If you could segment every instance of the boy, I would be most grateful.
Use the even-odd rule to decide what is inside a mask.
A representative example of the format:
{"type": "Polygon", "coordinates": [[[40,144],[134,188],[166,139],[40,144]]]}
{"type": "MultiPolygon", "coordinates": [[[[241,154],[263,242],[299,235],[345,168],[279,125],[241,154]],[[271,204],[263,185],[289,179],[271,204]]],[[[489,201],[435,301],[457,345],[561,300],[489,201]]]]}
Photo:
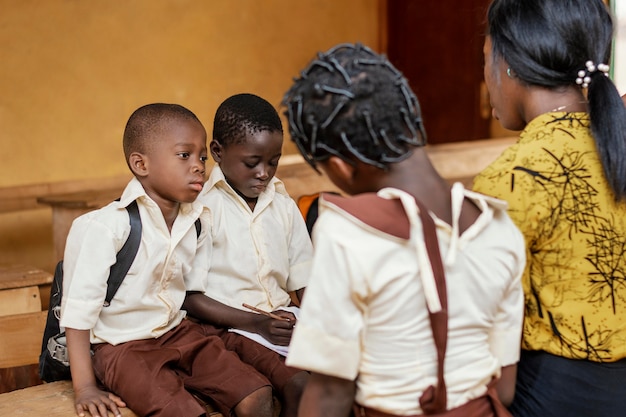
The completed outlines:
{"type": "Polygon", "coordinates": [[[321,196],[319,217],[313,231],[315,250],[310,282],[286,363],[313,372],[302,397],[299,416],[348,416],[354,404],[356,416],[413,416],[428,413],[440,416],[494,416],[492,409],[503,410],[489,381],[502,375],[497,387],[504,401],[511,401],[523,312],[520,278],[524,267],[524,241],[507,215],[504,202],[465,190],[459,182],[452,187],[435,171],[424,149],[425,135],[417,99],[400,73],[384,57],[361,45],[340,45],[320,55],[302,73],[285,96],[290,132],[299,149],[314,168],[318,165],[339,188],[353,197],[321,196]],[[433,279],[417,202],[421,201],[435,224],[448,290],[439,292],[433,279]],[[438,358],[428,312],[447,311],[447,344],[442,379],[438,379],[438,358]],[[431,404],[427,398],[433,386],[444,387],[430,398],[437,400],[431,404]],[[443,296],[447,296],[447,309],[441,310],[443,296]]]}
{"type": "Polygon", "coordinates": [[[264,99],[252,94],[237,94],[227,99],[219,106],[214,119],[213,139],[210,145],[211,154],[216,163],[199,199],[210,210],[213,244],[206,292],[190,292],[184,305],[189,314],[207,324],[205,328],[209,334],[219,334],[224,340],[226,347],[237,352],[243,361],[250,364],[270,379],[282,401],[281,416],[296,416],[301,390],[309,374],[284,366],[284,359],[274,352],[241,335],[227,331],[231,328],[258,334],[274,345],[288,346],[296,319],[293,313],[282,309],[291,305],[290,292],[295,292],[300,301],[308,278],[312,247],[303,219],[295,203],[287,193],[282,182],[274,177],[281,156],[282,142],[282,124],[274,107],[264,99]],[[287,319],[283,320],[252,312],[243,307],[243,303],[287,319]]]}
{"type": "Polygon", "coordinates": [[[178,417],[205,415],[205,411],[187,389],[202,395],[210,395],[226,415],[232,410],[239,416],[271,416],[271,388],[266,380],[258,378],[231,353],[225,351],[219,337],[205,337],[200,326],[184,319],[186,313],[180,309],[187,289],[204,290],[210,246],[210,237],[205,228],[197,235],[195,220],[206,217],[202,205],[195,201],[203,186],[207,154],[205,129],[193,113],[180,105],[156,103],[140,107],[131,116],[124,131],[123,146],[127,163],[134,175],[119,200],[76,219],[68,236],[64,260],[64,281],[61,322],[66,331],[77,415],[84,416],[87,410],[94,417],[107,416],[107,409],[119,416],[119,407],[128,406],[139,415],[178,417]],[[142,223],[141,244],[130,270],[110,304],[103,308],[108,272],[129,233],[130,228],[126,206],[137,201],[142,223]],[[250,375],[234,390],[221,387],[223,369],[250,375]],[[101,382],[107,391],[99,389],[97,381],[101,382]]]}

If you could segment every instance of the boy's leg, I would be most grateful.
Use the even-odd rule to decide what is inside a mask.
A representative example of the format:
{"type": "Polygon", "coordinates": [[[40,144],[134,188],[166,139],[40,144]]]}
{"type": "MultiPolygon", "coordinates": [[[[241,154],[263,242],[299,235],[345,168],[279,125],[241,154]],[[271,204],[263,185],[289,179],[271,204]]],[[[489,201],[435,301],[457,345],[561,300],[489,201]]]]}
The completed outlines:
{"type": "Polygon", "coordinates": [[[234,414],[238,417],[273,417],[274,413],[273,403],[272,388],[271,386],[267,385],[250,394],[237,404],[234,409],[234,414]]]}
{"type": "Polygon", "coordinates": [[[101,379],[110,390],[121,396],[131,409],[141,415],[170,416],[191,416],[202,415],[205,411],[187,389],[212,398],[224,416],[229,416],[234,409],[237,413],[239,403],[251,396],[243,405],[252,404],[261,411],[269,407],[270,412],[266,414],[246,414],[246,408],[240,407],[244,413],[236,414],[240,417],[255,416],[262,417],[271,416],[272,404],[270,382],[251,367],[241,362],[235,354],[226,350],[220,337],[205,337],[198,326],[185,319],[179,326],[157,339],[130,342],[115,347],[107,345],[95,348],[94,363],[97,377],[101,379]],[[233,380],[245,376],[244,382],[233,384],[233,380]]]}
{"type": "Polygon", "coordinates": [[[129,408],[139,415],[151,415],[164,417],[189,416],[201,416],[206,412],[190,393],[186,391],[181,378],[166,364],[177,360],[177,354],[174,350],[158,348],[157,343],[153,340],[133,341],[114,346],[108,344],[96,345],[94,349],[94,371],[96,376],[105,386],[109,390],[119,395],[129,408]]]}
{"type": "Polygon", "coordinates": [[[298,409],[302,395],[310,374],[305,371],[300,371],[291,378],[284,386],[282,390],[282,405],[280,415],[280,417],[295,417],[298,413],[298,409]]]}
{"type": "Polygon", "coordinates": [[[309,376],[308,372],[285,365],[285,358],[279,354],[241,335],[231,332],[222,332],[221,336],[227,349],[232,350],[237,353],[242,361],[252,366],[263,375],[267,377],[272,384],[281,400],[281,417],[296,416],[301,396],[309,376]]]}
{"type": "Polygon", "coordinates": [[[195,392],[211,398],[224,416],[231,415],[233,411],[239,417],[271,417],[273,413],[273,401],[270,381],[251,366],[241,361],[237,354],[226,349],[221,338],[214,336],[206,336],[201,325],[185,320],[184,324],[186,333],[195,335],[198,341],[180,350],[181,356],[179,363],[183,372],[183,380],[186,387],[195,392]]]}

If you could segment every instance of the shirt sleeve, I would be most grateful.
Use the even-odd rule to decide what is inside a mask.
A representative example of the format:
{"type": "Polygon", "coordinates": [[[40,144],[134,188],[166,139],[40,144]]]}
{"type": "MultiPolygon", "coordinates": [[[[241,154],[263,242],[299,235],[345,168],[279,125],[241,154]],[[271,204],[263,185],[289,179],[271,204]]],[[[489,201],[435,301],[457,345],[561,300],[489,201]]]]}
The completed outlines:
{"type": "MultiPolygon", "coordinates": [[[[76,219],[72,225],[67,240],[64,259],[63,293],[60,326],[83,330],[90,330],[96,325],[105,299],[110,268],[116,261],[116,256],[118,249],[126,239],[130,231],[130,226],[126,227],[126,232],[118,234],[101,222],[94,216],[87,214],[76,219]]],[[[125,209],[120,215],[128,216],[125,209]]]]}
{"type": "Polygon", "coordinates": [[[333,220],[340,216],[334,213],[326,216],[320,216],[314,232],[315,250],[310,282],[301,309],[301,315],[293,335],[287,359],[287,365],[349,380],[354,380],[358,373],[361,353],[360,344],[360,335],[364,325],[363,315],[357,303],[354,292],[357,284],[355,277],[365,276],[357,263],[350,260],[349,249],[338,244],[332,236],[336,224],[333,220]]]}
{"type": "Polygon", "coordinates": [[[288,208],[291,221],[291,227],[289,243],[289,276],[287,282],[287,291],[295,291],[307,287],[309,281],[313,249],[310,237],[307,230],[305,222],[295,202],[290,198],[288,198],[288,208]]]}
{"type": "Polygon", "coordinates": [[[521,281],[525,266],[525,251],[523,238],[520,233],[516,231],[518,238],[514,244],[512,249],[512,253],[517,255],[515,264],[512,272],[513,278],[506,289],[502,298],[495,318],[494,325],[489,335],[489,340],[490,351],[499,361],[502,367],[514,364],[519,361],[521,345],[522,329],[524,314],[524,296],[521,281]]]}
{"type": "Polygon", "coordinates": [[[532,144],[523,146],[515,145],[508,149],[495,161],[475,178],[473,189],[478,192],[504,200],[508,203],[508,214],[524,236],[528,250],[532,250],[542,238],[542,230],[545,226],[542,219],[550,218],[549,208],[545,203],[550,197],[542,186],[545,163],[545,158],[537,157],[546,151],[536,150],[532,144]]]}
{"type": "Polygon", "coordinates": [[[200,217],[201,227],[201,232],[198,237],[196,253],[192,265],[191,271],[184,276],[185,286],[187,291],[196,291],[206,293],[208,286],[208,273],[210,266],[212,254],[212,249],[213,243],[211,230],[212,226],[212,218],[208,209],[205,208],[200,217]]]}

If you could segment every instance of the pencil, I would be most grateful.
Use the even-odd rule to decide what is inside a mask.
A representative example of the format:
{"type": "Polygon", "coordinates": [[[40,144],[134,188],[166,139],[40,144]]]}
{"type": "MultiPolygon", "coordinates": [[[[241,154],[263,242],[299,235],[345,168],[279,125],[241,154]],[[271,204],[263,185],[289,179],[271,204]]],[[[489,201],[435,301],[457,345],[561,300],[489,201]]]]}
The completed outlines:
{"type": "Polygon", "coordinates": [[[242,306],[258,313],[272,318],[277,320],[286,321],[290,321],[290,319],[277,315],[271,312],[269,312],[262,310],[250,305],[243,303],[242,306]]]}

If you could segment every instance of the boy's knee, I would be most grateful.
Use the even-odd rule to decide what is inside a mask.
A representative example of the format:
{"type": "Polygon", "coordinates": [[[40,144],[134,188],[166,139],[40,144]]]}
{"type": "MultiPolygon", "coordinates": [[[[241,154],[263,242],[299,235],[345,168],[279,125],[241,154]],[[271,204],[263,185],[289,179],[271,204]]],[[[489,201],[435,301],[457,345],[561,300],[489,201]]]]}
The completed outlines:
{"type": "Polygon", "coordinates": [[[253,392],[238,403],[234,408],[234,412],[237,417],[273,417],[273,403],[272,386],[264,386],[253,392]]]}
{"type": "Polygon", "coordinates": [[[280,417],[297,417],[300,400],[306,385],[309,378],[309,372],[303,371],[296,374],[283,386],[281,394],[281,402],[282,406],[280,411],[280,417]]]}
{"type": "Polygon", "coordinates": [[[284,387],[282,395],[287,400],[292,399],[299,400],[309,379],[309,372],[303,371],[294,375],[288,382],[284,387]]]}
{"type": "MultiPolygon", "coordinates": [[[[206,416],[206,411],[194,397],[185,391],[170,398],[164,403],[159,403],[158,401],[148,402],[139,408],[132,408],[139,413],[137,414],[154,415],[158,415],[164,417],[195,416],[206,416]]],[[[166,399],[166,395],[162,398],[166,399]]]]}

